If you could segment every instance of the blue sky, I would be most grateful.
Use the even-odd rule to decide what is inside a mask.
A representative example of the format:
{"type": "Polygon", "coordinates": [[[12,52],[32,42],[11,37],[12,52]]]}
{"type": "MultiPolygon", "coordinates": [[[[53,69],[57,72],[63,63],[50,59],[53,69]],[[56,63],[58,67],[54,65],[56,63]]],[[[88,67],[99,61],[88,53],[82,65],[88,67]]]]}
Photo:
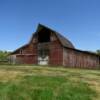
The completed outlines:
{"type": "Polygon", "coordinates": [[[69,39],[74,44],[76,48],[83,50],[96,51],[94,50],[100,49],[100,0],[0,0],[0,50],[14,50],[19,47],[28,42],[31,37],[33,32],[35,32],[36,28],[38,24],[39,23],[43,24],[57,31],[69,39]]]}

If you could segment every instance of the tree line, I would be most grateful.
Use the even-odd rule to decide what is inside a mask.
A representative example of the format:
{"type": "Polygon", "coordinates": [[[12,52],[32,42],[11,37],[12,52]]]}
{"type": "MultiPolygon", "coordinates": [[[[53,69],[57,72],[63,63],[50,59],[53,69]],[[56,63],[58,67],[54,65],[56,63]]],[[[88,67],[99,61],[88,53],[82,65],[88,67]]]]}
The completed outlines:
{"type": "Polygon", "coordinates": [[[0,50],[0,61],[4,61],[8,60],[8,56],[10,53],[11,52],[5,51],[0,50]]]}
{"type": "Polygon", "coordinates": [[[100,55],[100,50],[98,50],[97,49],[96,54],[100,55]]]}

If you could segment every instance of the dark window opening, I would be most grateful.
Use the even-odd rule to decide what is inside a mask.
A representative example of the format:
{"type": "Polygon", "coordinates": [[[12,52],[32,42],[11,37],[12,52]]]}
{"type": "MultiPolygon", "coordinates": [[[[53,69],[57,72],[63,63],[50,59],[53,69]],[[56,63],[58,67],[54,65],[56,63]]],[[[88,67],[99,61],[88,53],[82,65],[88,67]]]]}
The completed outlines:
{"type": "Polygon", "coordinates": [[[49,55],[49,50],[45,49],[42,49],[38,51],[38,56],[42,57],[43,58],[49,55]]]}
{"type": "Polygon", "coordinates": [[[20,51],[20,54],[24,53],[23,52],[22,48],[20,51]]]}
{"type": "Polygon", "coordinates": [[[42,29],[38,34],[38,42],[41,43],[46,42],[50,42],[50,31],[45,29],[42,29]]]}

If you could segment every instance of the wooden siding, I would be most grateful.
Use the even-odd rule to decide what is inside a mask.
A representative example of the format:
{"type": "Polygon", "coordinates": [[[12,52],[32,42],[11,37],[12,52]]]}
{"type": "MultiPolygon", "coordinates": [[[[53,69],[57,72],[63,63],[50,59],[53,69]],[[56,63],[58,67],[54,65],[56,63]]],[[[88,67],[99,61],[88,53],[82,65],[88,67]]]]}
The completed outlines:
{"type": "Polygon", "coordinates": [[[63,64],[64,66],[73,67],[85,68],[89,68],[92,69],[90,68],[94,69],[98,68],[100,65],[100,61],[99,56],[94,55],[86,53],[73,50],[64,48],[63,51],[63,64]]]}
{"type": "Polygon", "coordinates": [[[50,45],[50,65],[62,65],[63,63],[63,49],[59,42],[60,41],[53,41],[50,45]]]}
{"type": "Polygon", "coordinates": [[[37,44],[31,44],[27,46],[18,50],[16,53],[17,54],[13,54],[16,55],[16,61],[14,61],[18,64],[37,64],[37,44]]]}

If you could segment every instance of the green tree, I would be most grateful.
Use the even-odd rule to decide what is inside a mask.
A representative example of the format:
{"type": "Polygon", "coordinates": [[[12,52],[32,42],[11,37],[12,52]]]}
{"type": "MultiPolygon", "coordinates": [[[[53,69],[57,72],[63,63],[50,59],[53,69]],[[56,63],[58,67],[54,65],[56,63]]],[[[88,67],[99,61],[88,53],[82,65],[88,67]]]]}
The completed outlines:
{"type": "Polygon", "coordinates": [[[99,55],[100,55],[100,49],[95,52],[99,55]]]}
{"type": "Polygon", "coordinates": [[[10,52],[0,50],[0,61],[4,61],[8,59],[8,55],[10,52]]]}

